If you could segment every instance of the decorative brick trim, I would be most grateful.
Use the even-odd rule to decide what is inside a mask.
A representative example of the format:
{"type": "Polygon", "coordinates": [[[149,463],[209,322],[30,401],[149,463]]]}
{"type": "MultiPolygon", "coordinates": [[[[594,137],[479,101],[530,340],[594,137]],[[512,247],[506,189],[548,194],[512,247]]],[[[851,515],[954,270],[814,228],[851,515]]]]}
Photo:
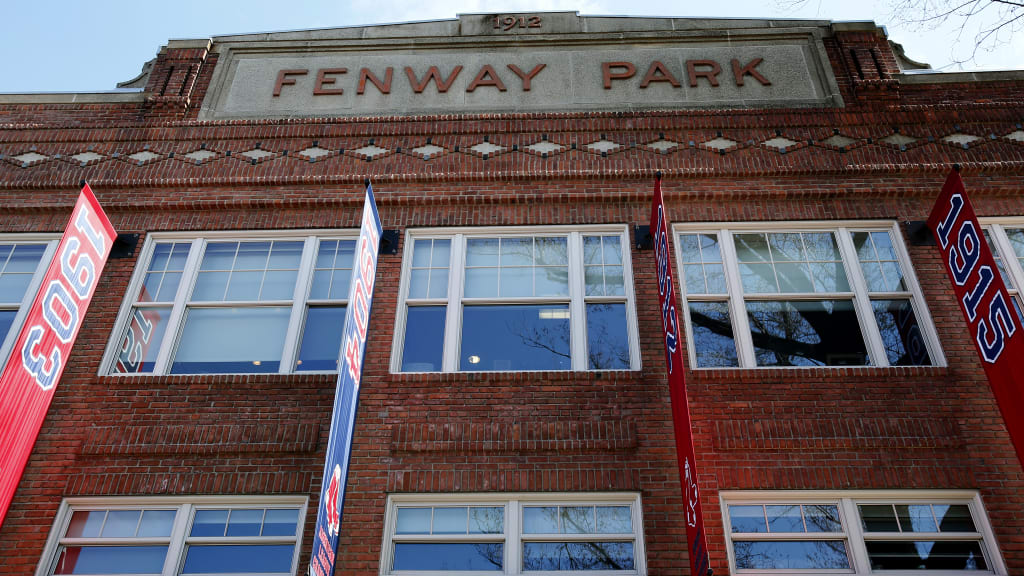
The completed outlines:
{"type": "Polygon", "coordinates": [[[309,493],[314,482],[320,483],[320,472],[292,471],[268,472],[214,473],[208,470],[204,472],[144,473],[84,474],[70,477],[64,496],[85,496],[114,495],[123,496],[140,495],[144,496],[188,494],[239,495],[304,494],[309,493]]]}
{"type": "Polygon", "coordinates": [[[862,418],[800,420],[796,419],[748,420],[715,420],[714,446],[719,451],[808,451],[835,450],[862,450],[883,448],[914,449],[960,448],[963,442],[958,424],[953,419],[893,418],[862,418]]]}
{"type": "Polygon", "coordinates": [[[87,430],[80,454],[94,456],[171,454],[175,455],[237,453],[313,452],[317,448],[320,431],[318,424],[279,424],[269,423],[256,425],[213,425],[199,424],[139,426],[113,426],[93,427],[87,430]]]}
{"type": "Polygon", "coordinates": [[[544,421],[519,423],[476,423],[458,422],[419,424],[399,424],[392,429],[391,450],[396,453],[432,452],[437,453],[494,453],[615,451],[633,449],[637,447],[636,424],[631,421],[594,422],[566,421],[544,421]]]}

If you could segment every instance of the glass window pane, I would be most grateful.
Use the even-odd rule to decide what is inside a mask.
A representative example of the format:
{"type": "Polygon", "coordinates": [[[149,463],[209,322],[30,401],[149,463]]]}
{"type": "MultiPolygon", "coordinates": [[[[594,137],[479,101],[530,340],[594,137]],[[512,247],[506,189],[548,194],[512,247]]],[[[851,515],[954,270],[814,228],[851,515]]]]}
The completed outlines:
{"type": "Polygon", "coordinates": [[[503,567],[503,543],[395,543],[394,550],[393,570],[470,571],[501,571],[503,567]]]}
{"type": "Polygon", "coordinates": [[[47,247],[43,244],[18,244],[14,248],[4,269],[4,273],[34,273],[47,247]]]}
{"type": "Polygon", "coordinates": [[[776,270],[780,291],[784,293],[805,293],[814,291],[814,286],[811,281],[809,268],[807,263],[801,262],[793,263],[780,263],[776,264],[776,270]]]}
{"type": "Polygon", "coordinates": [[[321,240],[319,243],[315,267],[321,269],[334,267],[335,257],[337,252],[338,242],[337,240],[321,240]]]}
{"type": "Polygon", "coordinates": [[[802,238],[800,233],[770,233],[768,237],[771,250],[772,259],[776,262],[799,261],[803,261],[807,260],[804,252],[802,238]]]}
{"type": "Polygon", "coordinates": [[[738,359],[728,303],[724,302],[691,302],[688,304],[690,315],[697,363],[697,367],[733,367],[738,366],[738,359]]]}
{"type": "Polygon", "coordinates": [[[731,532],[736,533],[763,533],[767,532],[767,525],[763,506],[759,505],[729,505],[729,514],[731,526],[731,532]]]}
{"type": "Polygon", "coordinates": [[[626,304],[614,303],[603,303],[586,305],[587,319],[588,368],[592,370],[624,370],[630,368],[630,355],[626,317],[626,304]]]}
{"type": "Polygon", "coordinates": [[[936,532],[938,529],[930,505],[895,505],[896,512],[902,532],[936,532]]]}
{"type": "Polygon", "coordinates": [[[814,291],[819,292],[849,292],[850,288],[845,271],[841,262],[813,262],[809,264],[810,272],[814,282],[814,291]]]}
{"type": "Polygon", "coordinates": [[[876,249],[877,257],[882,260],[897,260],[896,255],[891,240],[889,232],[883,231],[871,232],[872,239],[876,249]]]}
{"type": "Polygon", "coordinates": [[[679,234],[679,248],[683,262],[694,263],[700,263],[702,260],[700,248],[699,234],[679,234]]]}
{"type": "Polygon", "coordinates": [[[734,541],[734,549],[737,569],[850,569],[845,543],[839,539],[834,541],[734,541]]]}
{"type": "Polygon", "coordinates": [[[596,513],[597,520],[596,527],[596,532],[606,534],[623,534],[632,532],[631,513],[631,508],[628,506],[596,506],[596,513]]]}
{"type": "Polygon", "coordinates": [[[156,299],[156,301],[165,302],[172,302],[175,298],[182,275],[180,272],[169,272],[164,274],[156,299]]]}
{"type": "Polygon", "coordinates": [[[266,270],[271,244],[270,242],[241,242],[239,246],[234,265],[234,270],[266,270]]]}
{"type": "Polygon", "coordinates": [[[568,267],[560,267],[548,266],[535,268],[535,286],[533,295],[540,296],[568,296],[569,292],[568,285],[568,267]]]}
{"type": "Polygon", "coordinates": [[[897,262],[882,262],[881,267],[882,273],[885,278],[885,284],[886,290],[894,292],[899,291],[905,291],[906,287],[902,273],[897,262]]]}
{"type": "Polygon", "coordinates": [[[5,338],[11,327],[17,314],[17,310],[0,310],[0,343],[5,338]]]}
{"type": "Polygon", "coordinates": [[[572,507],[561,507],[561,515],[562,533],[579,534],[587,534],[595,532],[595,514],[593,506],[574,506],[572,507]]]}
{"type": "Polygon", "coordinates": [[[854,231],[852,234],[852,238],[858,257],[862,261],[877,260],[878,258],[869,234],[868,232],[854,231]]]}
{"type": "Polygon", "coordinates": [[[838,532],[842,531],[842,527],[837,506],[831,505],[805,505],[803,508],[806,527],[808,532],[838,532]]]}
{"type": "Polygon", "coordinates": [[[634,569],[634,551],[632,542],[529,542],[523,543],[523,571],[551,571],[630,570],[634,569]]]}
{"type": "Polygon", "coordinates": [[[430,266],[430,264],[432,253],[432,239],[421,239],[415,241],[413,247],[413,254],[412,267],[425,268],[430,266]]]}
{"type": "Polygon", "coordinates": [[[332,274],[330,270],[315,270],[310,291],[309,299],[313,300],[320,299],[327,299],[330,294],[330,286],[332,274]]]}
{"type": "Polygon", "coordinates": [[[770,532],[804,532],[800,505],[766,505],[766,513],[770,532]]]}
{"type": "Polygon", "coordinates": [[[66,535],[68,537],[77,538],[81,537],[86,538],[90,538],[99,537],[101,528],[106,514],[106,510],[99,510],[97,511],[75,511],[72,516],[66,535]]]}
{"type": "Polygon", "coordinates": [[[603,250],[604,264],[609,265],[622,265],[622,254],[621,237],[617,236],[606,236],[602,237],[603,245],[603,250]]]}
{"type": "Polygon", "coordinates": [[[134,537],[138,528],[141,512],[140,510],[112,510],[109,511],[101,533],[101,537],[108,538],[115,538],[134,537]]]}
{"type": "Polygon", "coordinates": [[[207,308],[191,309],[187,311],[181,338],[170,373],[179,374],[226,373],[254,373],[278,371],[291,309],[284,307],[263,307],[259,308],[207,308]]]}
{"type": "Polygon", "coordinates": [[[120,345],[118,357],[113,367],[113,373],[144,373],[153,371],[158,353],[163,340],[172,309],[168,308],[133,308],[131,320],[120,345]]]}
{"type": "Polygon", "coordinates": [[[295,241],[274,241],[272,247],[268,267],[275,270],[298,269],[299,267],[303,250],[303,242],[295,241]]]}
{"type": "Polygon", "coordinates": [[[433,252],[430,266],[436,268],[446,268],[449,266],[451,246],[450,248],[451,240],[449,239],[435,239],[433,242],[433,252]]]}
{"type": "Polygon", "coordinates": [[[713,262],[720,262],[722,261],[719,243],[717,234],[701,234],[698,236],[699,240],[702,261],[706,263],[713,262]]]}
{"type": "Polygon", "coordinates": [[[867,541],[866,545],[872,570],[989,570],[978,541],[901,541],[897,542],[879,541],[867,541]]]}
{"type": "Polygon", "coordinates": [[[500,268],[500,282],[499,295],[503,297],[517,297],[530,296],[534,295],[533,276],[534,269],[525,267],[507,268],[500,268]]]}
{"type": "Polygon", "coordinates": [[[31,282],[32,274],[24,273],[25,274],[5,273],[0,276],[0,302],[15,304],[20,304],[23,299],[28,286],[31,282]]]}
{"type": "Polygon", "coordinates": [[[713,294],[724,294],[727,290],[724,269],[721,264],[704,264],[704,272],[707,283],[707,292],[713,294]]]}
{"type": "Polygon", "coordinates": [[[238,242],[212,242],[207,244],[204,254],[200,269],[203,270],[219,270],[224,271],[232,269],[238,247],[238,242]]]}
{"type": "Polygon", "coordinates": [[[229,522],[227,528],[227,536],[259,536],[263,519],[264,509],[251,510],[247,509],[235,509],[230,511],[229,522]]]}
{"type": "Polygon", "coordinates": [[[772,264],[756,264],[740,263],[739,267],[743,289],[746,293],[777,293],[779,290],[775,275],[775,270],[772,264]]]}
{"type": "Polygon", "coordinates": [[[174,244],[167,266],[167,271],[183,271],[187,260],[188,254],[191,248],[191,242],[179,242],[174,244]]]}
{"type": "Polygon", "coordinates": [[[879,329],[890,365],[897,366],[907,366],[930,365],[931,361],[921,330],[909,300],[875,300],[871,302],[876,321],[879,329]]]}
{"type": "Polygon", "coordinates": [[[859,505],[858,508],[861,516],[863,529],[867,532],[898,532],[899,528],[892,505],[886,504],[884,505],[859,505]]]}
{"type": "Polygon", "coordinates": [[[80,574],[160,574],[162,570],[168,547],[164,546],[108,546],[98,547],[72,546],[62,548],[53,573],[59,575],[80,574]]]}
{"type": "Polygon", "coordinates": [[[281,545],[189,545],[187,551],[182,573],[187,574],[230,573],[290,573],[292,565],[292,559],[295,549],[293,544],[281,545]]]}
{"type": "MultiPolygon", "coordinates": [[[[536,238],[535,247],[536,265],[541,266],[566,266],[568,263],[567,246],[567,238],[563,237],[540,237],[536,238]]],[[[606,258],[605,263],[618,263],[607,259],[609,251],[612,252],[614,257],[614,247],[609,249],[606,238],[606,245],[605,250],[606,258]]]]}
{"type": "Polygon", "coordinates": [[[260,290],[264,276],[264,272],[241,271],[231,273],[226,294],[224,299],[230,301],[254,301],[259,298],[260,290]]]}
{"type": "Polygon", "coordinates": [[[265,516],[261,534],[264,536],[292,536],[296,534],[299,513],[299,509],[267,509],[265,516]]]}
{"type": "Polygon", "coordinates": [[[142,518],[137,535],[139,537],[169,537],[171,533],[176,512],[175,510],[147,510],[143,512],[142,518]]]}
{"type": "Polygon", "coordinates": [[[273,300],[292,300],[294,296],[297,273],[294,269],[289,271],[270,271],[266,273],[259,299],[264,301],[273,300]]]}
{"type": "Polygon", "coordinates": [[[435,507],[432,529],[432,534],[467,534],[467,529],[468,509],[465,507],[435,507]]]}
{"type": "Polygon", "coordinates": [[[802,233],[808,261],[840,261],[841,257],[834,233],[830,232],[820,232],[818,233],[802,233]]]}
{"type": "Polygon", "coordinates": [[[934,514],[938,521],[940,531],[945,532],[975,532],[976,528],[967,505],[933,505],[934,514]]]}
{"type": "MultiPolygon", "coordinates": [[[[699,264],[684,264],[683,268],[684,278],[684,287],[687,294],[705,294],[709,292],[705,278],[703,265],[699,264]]],[[[594,269],[600,274],[601,268],[598,267],[594,269]]],[[[588,277],[588,294],[590,294],[589,289],[590,282],[588,277]]],[[[588,274],[591,269],[588,267],[588,274]]]]}
{"type": "Polygon", "coordinates": [[[352,273],[351,269],[335,269],[332,275],[330,294],[330,299],[346,299],[349,297],[351,285],[351,277],[352,273]]]}
{"type": "Polygon", "coordinates": [[[531,506],[523,507],[523,532],[527,534],[554,534],[558,533],[558,506],[547,506],[541,507],[531,506]]]}
{"type": "Polygon", "coordinates": [[[498,250],[499,240],[495,238],[472,238],[467,240],[467,245],[466,266],[498,266],[498,250]]]}
{"type": "Polygon", "coordinates": [[[866,365],[868,361],[866,349],[852,302],[845,300],[825,300],[821,301],[748,301],[746,305],[758,366],[814,366],[837,365],[866,365]]]}
{"type": "Polygon", "coordinates": [[[442,359],[447,306],[416,306],[407,308],[407,313],[401,372],[439,372],[442,368],[442,359]]]}
{"type": "Polygon", "coordinates": [[[230,272],[200,272],[197,277],[196,283],[191,298],[194,301],[221,301],[224,299],[228,281],[230,277],[230,272]]]}
{"type": "Polygon", "coordinates": [[[464,295],[467,297],[490,297],[497,296],[498,292],[498,268],[467,268],[465,271],[465,278],[464,295]]]}
{"type": "Polygon", "coordinates": [[[431,269],[430,272],[428,298],[446,298],[448,290],[448,269],[431,269]]]}
{"type": "Polygon", "coordinates": [[[554,370],[571,370],[570,351],[570,315],[568,305],[549,304],[545,305],[508,305],[464,306],[459,369],[465,371],[554,370]]]}
{"type": "Polygon", "coordinates": [[[225,509],[221,510],[197,510],[194,516],[193,523],[189,536],[198,537],[219,537],[225,534],[229,511],[225,509]]]}
{"type": "Polygon", "coordinates": [[[734,234],[733,238],[737,256],[738,262],[757,263],[768,263],[772,262],[767,239],[765,234],[734,234]]]}
{"type": "Polygon", "coordinates": [[[500,266],[504,267],[509,266],[529,266],[534,264],[533,251],[533,238],[502,238],[500,241],[500,266]]]}
{"type": "Polygon", "coordinates": [[[335,371],[339,368],[337,363],[340,356],[341,341],[346,311],[346,306],[312,306],[308,308],[301,338],[301,343],[295,369],[299,371],[335,371]]]}
{"type": "Polygon", "coordinates": [[[425,268],[423,269],[412,269],[410,272],[410,280],[408,298],[423,298],[427,297],[429,285],[430,270],[425,268]]]}
{"type": "Polygon", "coordinates": [[[397,509],[396,534],[430,534],[432,508],[415,508],[401,507],[397,509]]]}
{"type": "Polygon", "coordinates": [[[504,532],[504,507],[471,507],[469,510],[469,534],[499,534],[504,532]]]}

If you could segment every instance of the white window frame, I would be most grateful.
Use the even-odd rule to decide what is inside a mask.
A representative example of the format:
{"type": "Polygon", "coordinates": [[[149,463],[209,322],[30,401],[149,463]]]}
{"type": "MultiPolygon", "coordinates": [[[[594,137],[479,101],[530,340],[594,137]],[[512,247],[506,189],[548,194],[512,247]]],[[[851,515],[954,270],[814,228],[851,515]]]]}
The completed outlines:
{"type": "MultiPolygon", "coordinates": [[[[309,299],[318,246],[320,240],[358,240],[358,230],[344,229],[305,229],[300,230],[248,231],[170,232],[149,233],[141,251],[102,360],[99,375],[131,377],[170,375],[173,353],[177,350],[184,326],[187,304],[194,288],[206,245],[211,242],[247,242],[277,240],[301,241],[305,244],[291,301],[262,301],[259,306],[287,304],[292,307],[278,374],[317,373],[336,373],[336,371],[295,371],[294,366],[299,353],[299,341],[309,305],[322,301],[309,299]],[[113,369],[135,305],[157,244],[168,242],[190,242],[191,246],[173,303],[165,333],[152,372],[134,373],[114,373],[113,369]]],[[[250,307],[255,305],[228,301],[209,302],[212,307],[250,307]]],[[[336,306],[347,305],[347,292],[344,300],[331,300],[336,306]]]]}
{"type": "Polygon", "coordinates": [[[303,529],[308,506],[308,496],[194,496],[172,497],[77,497],[64,499],[60,505],[34,576],[49,576],[54,569],[62,544],[84,545],[121,544],[140,545],[169,543],[168,551],[161,576],[177,576],[183,568],[187,542],[206,543],[214,542],[227,544],[295,542],[292,564],[289,574],[293,576],[297,574],[299,558],[303,543],[303,529]],[[224,508],[299,508],[295,537],[252,537],[194,538],[188,537],[196,510],[224,508]],[[75,510],[110,510],[139,508],[162,509],[177,509],[170,537],[158,538],[63,538],[75,510]]]}
{"type": "Polygon", "coordinates": [[[983,228],[990,233],[991,243],[990,248],[996,258],[1002,260],[1003,266],[1010,278],[1010,282],[1006,287],[1008,294],[1015,300],[1022,311],[1024,311],[1024,291],[1024,269],[1019,261],[1005,232],[1005,228],[1024,228],[1024,217],[997,218],[993,217],[987,217],[978,219],[983,228]]]}
{"type": "Polygon", "coordinates": [[[823,368],[819,366],[758,366],[748,319],[732,233],[833,232],[852,292],[832,293],[784,293],[756,294],[753,299],[767,301],[818,300],[837,299],[852,300],[870,363],[863,366],[829,366],[825,368],[852,370],[888,367],[889,363],[882,338],[874,317],[871,300],[909,299],[932,362],[928,367],[945,367],[946,360],[924,297],[905,246],[898,222],[890,221],[841,221],[718,222],[698,223],[677,223],[673,225],[673,239],[676,249],[676,268],[683,301],[681,305],[684,320],[691,370],[773,369],[802,370],[823,368]],[[690,301],[727,302],[737,350],[738,367],[698,367],[692,324],[688,305],[690,301]],[[714,234],[718,238],[726,280],[727,297],[698,295],[687,295],[682,252],[678,245],[680,234],[701,234],[714,234]],[[906,291],[897,293],[869,292],[850,233],[888,231],[907,287],[906,291]]]}
{"type": "MultiPolygon", "coordinates": [[[[390,494],[388,498],[379,571],[380,576],[450,576],[454,573],[460,576],[584,576],[643,576],[647,573],[643,531],[643,521],[640,494],[623,492],[591,493],[575,493],[477,493],[455,494],[390,494]],[[473,538],[483,541],[502,541],[504,545],[504,571],[392,571],[393,547],[397,508],[402,506],[504,506],[504,538],[494,534],[461,536],[461,541],[473,538]],[[613,571],[603,570],[579,571],[522,571],[522,541],[565,541],[575,539],[590,541],[605,538],[600,534],[575,535],[571,534],[547,535],[524,535],[522,531],[522,508],[531,505],[552,506],[556,505],[573,506],[601,505],[608,506],[631,506],[633,537],[630,541],[634,543],[634,570],[613,571]]],[[[397,536],[398,541],[443,541],[445,536],[403,536],[397,536]]],[[[628,541],[618,534],[604,539],[628,541]]]]}
{"type": "Polygon", "coordinates": [[[0,370],[4,367],[11,355],[13,346],[22,329],[30,307],[39,289],[43,279],[59,244],[60,235],[49,233],[28,233],[24,234],[0,234],[0,244],[45,244],[46,248],[22,299],[20,306],[8,333],[0,342],[0,370]]]}
{"type": "MultiPolygon", "coordinates": [[[[925,575],[932,576],[965,576],[969,574],[990,574],[1006,576],[1007,570],[979,493],[972,490],[881,490],[809,491],[730,491],[719,492],[725,542],[731,575],[750,575],[882,574],[896,576],[925,575]],[[840,533],[807,533],[805,540],[826,539],[842,539],[846,544],[852,570],[785,569],[737,570],[728,509],[730,505],[762,505],[830,504],[838,506],[844,531],[840,533]],[[865,540],[932,539],[936,533],[906,533],[895,536],[891,533],[865,533],[861,525],[858,504],[950,504],[967,505],[978,533],[949,533],[945,539],[980,539],[981,547],[991,572],[954,570],[891,570],[871,571],[865,540]],[[831,538],[838,535],[842,538],[831,538]]],[[[756,540],[773,540],[771,533],[758,533],[756,540]]],[[[749,535],[743,541],[753,540],[749,535]]],[[[773,538],[787,540],[791,538],[773,538]]]]}
{"type": "MultiPolygon", "coordinates": [[[[525,304],[568,303],[570,308],[571,371],[610,371],[606,369],[589,370],[588,366],[587,347],[586,303],[621,302],[625,304],[631,366],[625,370],[635,371],[641,368],[635,297],[632,275],[630,234],[627,225],[591,225],[571,226],[567,225],[503,227],[407,229],[404,244],[403,260],[391,361],[391,373],[401,373],[408,305],[406,301],[410,283],[414,244],[416,239],[451,239],[451,252],[449,262],[448,292],[445,298],[416,300],[419,305],[446,306],[445,332],[442,356],[442,372],[473,372],[459,369],[459,355],[461,347],[462,309],[466,303],[463,294],[467,240],[474,238],[538,237],[567,236],[569,296],[563,297],[535,297],[523,298],[501,297],[471,299],[472,304],[525,304]],[[584,296],[583,236],[619,236],[621,240],[624,289],[624,296],[584,296]]],[[[514,368],[511,372],[526,372],[514,368]]]]}

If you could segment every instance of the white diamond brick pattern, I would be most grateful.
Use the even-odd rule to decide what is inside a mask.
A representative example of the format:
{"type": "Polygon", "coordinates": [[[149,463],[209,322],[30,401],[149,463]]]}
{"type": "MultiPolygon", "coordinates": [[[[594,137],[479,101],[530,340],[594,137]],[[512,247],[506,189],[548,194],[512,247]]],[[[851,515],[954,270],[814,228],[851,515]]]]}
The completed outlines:
{"type": "Polygon", "coordinates": [[[1024,143],[1024,130],[1018,130],[1004,136],[1008,139],[1024,143]]]}
{"type": "Polygon", "coordinates": [[[70,157],[72,159],[83,164],[95,161],[103,158],[103,156],[91,151],[80,153],[70,157]]]}
{"type": "Polygon", "coordinates": [[[254,160],[261,160],[270,156],[273,156],[273,153],[262,149],[257,148],[244,152],[240,154],[254,160]]]}
{"type": "Polygon", "coordinates": [[[917,141],[917,139],[903,134],[895,133],[881,140],[881,141],[894,146],[905,146],[917,141]]]}
{"type": "Polygon", "coordinates": [[[371,144],[352,151],[353,152],[364,156],[372,159],[373,158],[380,155],[385,154],[389,150],[371,144]]]}
{"type": "Polygon", "coordinates": [[[43,160],[47,159],[48,157],[44,155],[39,154],[35,152],[28,152],[11,158],[25,164],[29,164],[43,160]]]}
{"type": "Polygon", "coordinates": [[[837,134],[821,141],[827,145],[839,148],[843,148],[848,146],[856,142],[856,140],[839,134],[837,134]]]}
{"type": "Polygon", "coordinates": [[[144,151],[137,152],[127,157],[139,163],[145,163],[160,157],[159,155],[154,153],[147,150],[142,150],[144,151]]]}
{"type": "Polygon", "coordinates": [[[656,151],[660,153],[664,153],[674,148],[678,147],[678,143],[669,140],[663,139],[658,140],[647,144],[647,147],[656,151]]]}
{"type": "Polygon", "coordinates": [[[208,150],[200,149],[187,154],[183,157],[192,161],[201,162],[209,159],[216,156],[216,153],[208,150]]]}
{"type": "Polygon", "coordinates": [[[949,135],[942,139],[946,142],[961,146],[967,144],[980,140],[980,137],[974,135],[958,133],[949,135]]]}
{"type": "Polygon", "coordinates": [[[549,141],[541,141],[526,147],[528,149],[541,154],[551,154],[554,152],[562,150],[564,147],[549,141]]]}
{"type": "Polygon", "coordinates": [[[412,149],[411,152],[422,156],[425,158],[431,157],[439,154],[445,150],[444,148],[430,144],[422,146],[412,149]]]}
{"type": "Polygon", "coordinates": [[[481,142],[469,148],[471,150],[480,154],[492,155],[497,152],[504,150],[504,147],[499,146],[488,142],[481,142]]]}
{"type": "Polygon", "coordinates": [[[703,143],[704,146],[720,151],[725,150],[732,147],[737,145],[737,142],[726,138],[721,137],[717,137],[717,138],[703,143]]]}
{"type": "Polygon", "coordinates": [[[798,142],[779,136],[764,142],[765,146],[779,150],[787,149],[798,144],[798,142]]]}
{"type": "Polygon", "coordinates": [[[313,146],[300,151],[299,154],[311,159],[318,159],[327,155],[331,152],[317,146],[313,146]]]}
{"type": "Polygon", "coordinates": [[[620,144],[604,139],[590,143],[586,147],[590,150],[598,153],[614,151],[622,147],[620,144]]]}

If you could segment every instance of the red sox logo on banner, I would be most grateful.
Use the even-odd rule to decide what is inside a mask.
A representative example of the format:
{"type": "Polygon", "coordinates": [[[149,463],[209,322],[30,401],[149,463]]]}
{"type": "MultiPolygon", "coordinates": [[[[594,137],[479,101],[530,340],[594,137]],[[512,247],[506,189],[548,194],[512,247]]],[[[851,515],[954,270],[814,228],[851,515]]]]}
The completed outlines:
{"type": "Polygon", "coordinates": [[[341,477],[341,469],[340,465],[336,465],[324,499],[325,512],[327,520],[328,533],[332,536],[338,536],[340,525],[340,513],[338,500],[341,477]]]}

